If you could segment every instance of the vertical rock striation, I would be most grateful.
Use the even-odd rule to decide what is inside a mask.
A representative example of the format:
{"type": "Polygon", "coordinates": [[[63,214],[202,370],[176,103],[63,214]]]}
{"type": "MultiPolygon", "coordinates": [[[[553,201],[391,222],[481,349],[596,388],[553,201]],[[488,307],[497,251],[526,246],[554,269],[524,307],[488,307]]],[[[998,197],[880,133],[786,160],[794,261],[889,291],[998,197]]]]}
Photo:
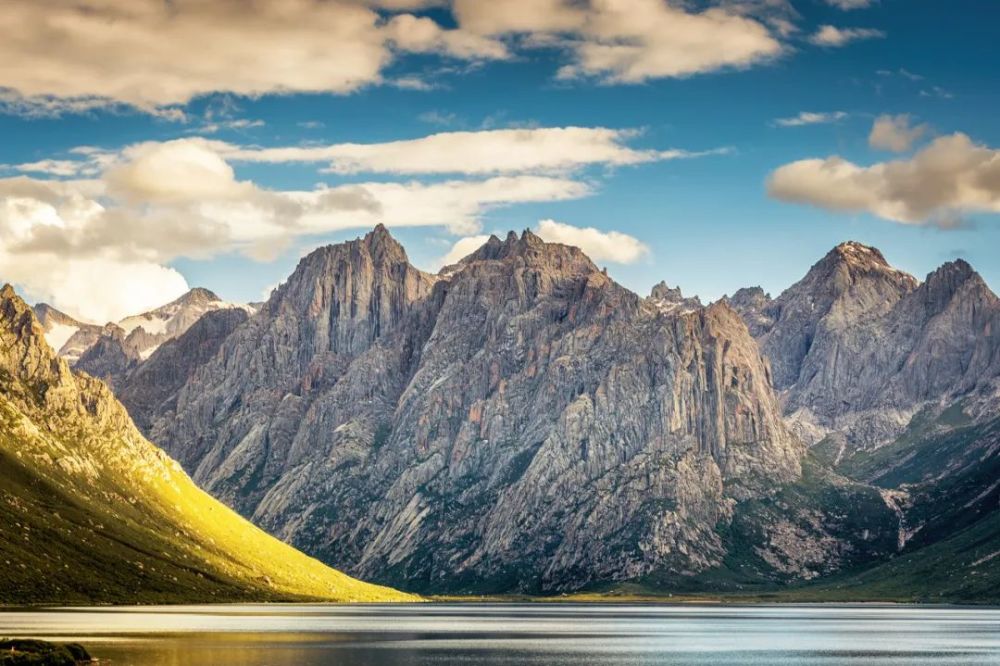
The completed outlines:
{"type": "Polygon", "coordinates": [[[177,393],[176,412],[153,419],[150,432],[212,492],[285,539],[353,572],[422,589],[573,589],[592,582],[634,579],[655,572],[682,578],[718,564],[725,552],[715,528],[729,519],[736,501],[761,495],[799,475],[800,448],[785,428],[770,383],[770,371],[738,315],[728,305],[669,307],[639,297],[612,281],[578,249],[544,242],[530,232],[493,238],[443,276],[430,276],[411,267],[402,248],[380,226],[362,239],[321,249],[306,257],[256,316],[237,328],[177,393]]]}

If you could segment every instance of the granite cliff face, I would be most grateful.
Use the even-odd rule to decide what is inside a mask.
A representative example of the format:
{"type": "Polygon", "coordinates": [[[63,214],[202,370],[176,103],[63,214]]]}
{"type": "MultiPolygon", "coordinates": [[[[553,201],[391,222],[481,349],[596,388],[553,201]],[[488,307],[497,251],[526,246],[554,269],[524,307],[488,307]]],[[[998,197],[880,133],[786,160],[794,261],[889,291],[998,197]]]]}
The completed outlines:
{"type": "Polygon", "coordinates": [[[116,389],[124,378],[141,360],[139,355],[129,342],[124,330],[116,324],[110,323],[103,327],[95,340],[79,357],[73,364],[74,368],[106,382],[112,389],[116,389]]]}
{"type": "Polygon", "coordinates": [[[9,285],[0,289],[0,525],[0,562],[0,603],[211,601],[258,599],[293,599],[364,600],[407,598],[393,591],[361,583],[328,568],[267,535],[197,488],[174,461],[139,435],[125,410],[101,381],[75,372],[46,344],[43,327],[9,285]]]}
{"type": "Polygon", "coordinates": [[[546,243],[529,232],[496,239],[437,277],[411,267],[403,250],[381,225],[362,239],[318,250],[306,258],[259,312],[226,338],[212,359],[197,369],[177,394],[175,412],[151,419],[150,432],[208,489],[259,524],[326,561],[385,582],[405,583],[412,589],[568,590],[598,581],[630,580],[655,573],[682,578],[718,565],[726,553],[716,528],[730,519],[736,502],[762,496],[799,476],[801,448],[784,427],[770,384],[770,371],[738,315],[729,306],[667,308],[618,286],[576,248],[546,243]]]}
{"type": "Polygon", "coordinates": [[[832,433],[841,433],[852,447],[871,448],[894,440],[923,409],[943,408],[968,395],[971,410],[985,414],[994,403],[1000,371],[1000,301],[965,261],[948,262],[921,282],[889,265],[877,250],[850,241],[835,248],[801,280],[772,301],[760,293],[743,290],[727,301],[742,314],[770,361],[785,412],[804,439],[815,442],[832,433]]]}
{"type": "Polygon", "coordinates": [[[130,371],[115,389],[116,395],[126,407],[139,428],[144,431],[148,430],[154,417],[167,418],[175,411],[178,392],[191,377],[196,369],[208,362],[215,354],[224,340],[239,326],[248,320],[251,315],[243,308],[224,308],[207,312],[182,334],[164,343],[146,360],[130,371]]]}

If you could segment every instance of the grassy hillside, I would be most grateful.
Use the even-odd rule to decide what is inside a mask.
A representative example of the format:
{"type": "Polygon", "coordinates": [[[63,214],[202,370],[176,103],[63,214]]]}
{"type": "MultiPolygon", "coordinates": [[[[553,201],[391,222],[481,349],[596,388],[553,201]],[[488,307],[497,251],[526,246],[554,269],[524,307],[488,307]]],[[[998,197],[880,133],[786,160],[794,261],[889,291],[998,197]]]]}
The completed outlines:
{"type": "Polygon", "coordinates": [[[394,590],[362,583],[330,568],[271,537],[198,489],[178,465],[137,433],[125,411],[101,382],[72,372],[41,340],[42,331],[27,307],[7,288],[0,292],[0,526],[0,604],[41,603],[132,603],[266,600],[386,601],[414,599],[394,590]]]}

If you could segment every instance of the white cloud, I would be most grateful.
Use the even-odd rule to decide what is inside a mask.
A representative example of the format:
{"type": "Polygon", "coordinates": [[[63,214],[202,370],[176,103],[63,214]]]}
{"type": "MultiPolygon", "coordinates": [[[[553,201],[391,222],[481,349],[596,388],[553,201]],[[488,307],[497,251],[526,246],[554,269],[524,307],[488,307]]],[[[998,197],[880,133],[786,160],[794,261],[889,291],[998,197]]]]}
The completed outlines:
{"type": "Polygon", "coordinates": [[[577,246],[595,262],[609,262],[623,264],[635,263],[649,254],[649,248],[633,236],[617,231],[605,232],[592,227],[579,227],[549,219],[539,221],[535,230],[538,236],[548,242],[577,246]]]}
{"type": "Polygon", "coordinates": [[[880,115],[874,122],[869,137],[869,145],[874,148],[896,152],[904,152],[910,150],[914,143],[927,133],[929,129],[926,124],[911,126],[911,118],[907,113],[898,115],[880,115]]]}
{"type": "Polygon", "coordinates": [[[189,287],[184,277],[174,269],[148,262],[124,262],[98,258],[79,259],[62,257],[57,261],[46,261],[40,256],[10,256],[0,249],[1,280],[15,283],[24,290],[26,299],[36,302],[46,302],[80,320],[101,324],[154,308],[171,301],[188,291],[189,287]],[[46,265],[46,271],[38,271],[39,265],[46,265]]]}
{"type": "Polygon", "coordinates": [[[417,119],[427,124],[443,126],[452,126],[459,122],[458,116],[455,113],[432,110],[420,114],[417,119]]]}
{"type": "Polygon", "coordinates": [[[433,54],[472,63],[521,57],[532,48],[556,48],[564,57],[561,78],[593,77],[608,83],[635,83],[662,77],[680,77],[731,68],[744,68],[773,59],[786,51],[780,40],[795,32],[796,14],[784,0],[681,2],[662,0],[508,0],[284,0],[280,2],[128,0],[51,1],[7,0],[0,23],[5,38],[0,43],[0,110],[25,115],[55,115],[105,109],[141,109],[173,121],[186,119],[182,106],[199,96],[217,92],[249,96],[295,92],[349,93],[370,85],[387,84],[421,90],[434,88],[440,83],[417,74],[388,79],[384,73],[406,53],[433,54]],[[435,6],[452,15],[440,21],[420,11],[435,6]]]}
{"type": "Polygon", "coordinates": [[[183,278],[166,265],[180,257],[209,258],[221,253],[238,252],[258,260],[270,260],[297,239],[345,229],[372,227],[380,221],[392,226],[438,226],[463,235],[478,233],[481,216],[494,208],[526,202],[558,201],[590,195],[592,185],[570,178],[520,173],[480,179],[430,182],[364,182],[298,191],[268,190],[249,180],[239,180],[221,152],[228,144],[197,138],[179,140],[136,144],[112,155],[90,147],[72,151],[81,165],[104,164],[98,177],[89,179],[43,180],[20,176],[0,180],[0,278],[23,285],[33,298],[45,299],[70,313],[98,321],[161,304],[184,289],[183,278]]]}
{"type": "Polygon", "coordinates": [[[875,0],[825,0],[828,5],[847,11],[848,10],[861,9],[869,7],[873,4],[875,0]]]}
{"type": "MultiPolygon", "coordinates": [[[[538,128],[438,134],[416,140],[368,145],[345,144],[316,148],[250,149],[202,137],[138,143],[113,151],[87,145],[72,149],[66,155],[7,168],[46,175],[44,179],[21,176],[0,179],[0,277],[20,283],[36,296],[86,318],[99,320],[164,302],[164,294],[183,290],[182,277],[167,266],[179,258],[209,259],[222,253],[239,253],[259,261],[271,260],[298,239],[322,236],[339,230],[369,228],[381,222],[394,227],[441,227],[458,236],[478,236],[483,216],[496,208],[531,202],[553,202],[589,196],[595,183],[573,176],[574,171],[588,165],[614,166],[700,155],[679,150],[634,149],[624,144],[635,132],[597,128],[538,128]],[[280,162],[321,160],[342,173],[364,171],[438,175],[456,172],[465,176],[442,179],[321,184],[302,190],[272,190],[239,176],[231,163],[245,159],[280,162]],[[101,290],[102,275],[115,277],[115,286],[101,290]],[[143,282],[143,289],[129,291],[130,277],[143,282]],[[73,280],[81,289],[66,287],[73,280]]],[[[633,262],[648,250],[631,236],[543,221],[538,228],[541,237],[581,246],[598,261],[633,262]]]]}
{"type": "Polygon", "coordinates": [[[954,99],[954,94],[947,90],[939,86],[933,86],[929,89],[920,90],[920,97],[934,97],[942,99],[954,99]]]}
{"type": "Polygon", "coordinates": [[[847,113],[842,111],[830,112],[806,112],[804,111],[792,117],[776,119],[774,125],[782,127],[793,127],[810,125],[835,123],[847,117],[847,113]]]}
{"type": "Polygon", "coordinates": [[[467,237],[461,238],[454,243],[447,253],[438,259],[435,263],[434,269],[455,264],[481,247],[489,239],[489,235],[476,235],[467,237]]]}
{"type": "Polygon", "coordinates": [[[85,3],[62,1],[6,0],[0,20],[0,88],[8,88],[7,98],[0,97],[0,106],[27,114],[75,112],[122,104],[148,110],[186,103],[196,96],[218,91],[249,95],[296,91],[344,93],[382,81],[382,72],[400,52],[436,53],[463,59],[506,58],[505,45],[483,35],[444,28],[429,19],[400,14],[385,20],[374,6],[395,11],[429,6],[427,2],[340,0],[288,0],[248,4],[235,0],[166,2],[162,0],[95,0],[85,3]]]}
{"type": "MultiPolygon", "coordinates": [[[[784,49],[762,21],[748,15],[745,8],[753,3],[719,3],[699,11],[689,10],[680,4],[658,0],[594,0],[586,4],[569,0],[509,0],[505,2],[483,2],[479,0],[454,0],[454,12],[461,28],[491,36],[522,34],[527,47],[560,48],[570,55],[572,61],[560,69],[560,78],[596,77],[610,83],[635,83],[657,78],[685,76],[735,67],[747,67],[777,57],[784,49]]],[[[780,33],[787,33],[788,21],[772,22],[780,33]]],[[[759,4],[773,14],[780,3],[759,4]]]]}
{"type": "Polygon", "coordinates": [[[79,174],[84,165],[80,162],[75,160],[65,160],[45,159],[39,161],[14,165],[12,168],[24,173],[39,173],[52,175],[62,177],[74,176],[79,174]]]}
{"type": "Polygon", "coordinates": [[[967,135],[957,133],[939,138],[909,159],[877,163],[867,167],[857,165],[840,157],[801,160],[781,167],[771,174],[768,183],[769,194],[780,200],[811,205],[839,212],[867,212],[885,219],[908,224],[935,223],[948,226],[963,214],[979,212],[1000,213],[1000,150],[973,143],[967,135]]]}
{"type": "Polygon", "coordinates": [[[216,133],[223,130],[236,131],[243,131],[258,128],[265,126],[265,121],[258,119],[224,119],[208,122],[196,129],[200,133],[216,133]]]}
{"type": "Polygon", "coordinates": [[[503,42],[475,33],[458,30],[446,30],[430,18],[405,14],[392,17],[384,28],[391,43],[401,50],[417,53],[442,53],[468,59],[504,59],[510,56],[503,42]]]}
{"type": "Polygon", "coordinates": [[[416,139],[374,144],[338,144],[314,147],[287,147],[256,149],[230,147],[223,152],[232,161],[280,163],[287,162],[330,162],[327,171],[340,174],[366,172],[409,174],[432,174],[451,173],[482,174],[528,172],[562,172],[596,164],[619,166],[724,153],[726,149],[695,152],[677,149],[662,150],[630,148],[624,143],[636,135],[636,131],[604,128],[565,127],[555,128],[507,129],[439,133],[416,139]]]}
{"type": "Polygon", "coordinates": [[[83,192],[95,189],[83,181],[77,185],[18,178],[0,180],[0,280],[19,284],[30,299],[46,301],[74,316],[101,323],[172,300],[188,289],[186,280],[174,270],[137,256],[129,257],[117,252],[76,252],[36,246],[35,241],[41,237],[64,236],[85,233],[88,225],[104,213],[103,207],[83,192]]]}
{"type": "Polygon", "coordinates": [[[826,47],[839,47],[855,41],[871,39],[882,38],[886,36],[883,31],[869,28],[840,28],[830,25],[823,25],[817,32],[810,37],[810,41],[814,44],[826,47]]]}
{"type": "Polygon", "coordinates": [[[561,68],[559,76],[565,79],[591,75],[612,83],[637,83],[657,78],[680,77],[727,68],[743,68],[772,59],[783,52],[783,47],[762,22],[722,7],[712,7],[700,12],[690,12],[679,6],[656,0],[595,0],[586,14],[577,38],[567,45],[574,55],[574,62],[561,68]]]}

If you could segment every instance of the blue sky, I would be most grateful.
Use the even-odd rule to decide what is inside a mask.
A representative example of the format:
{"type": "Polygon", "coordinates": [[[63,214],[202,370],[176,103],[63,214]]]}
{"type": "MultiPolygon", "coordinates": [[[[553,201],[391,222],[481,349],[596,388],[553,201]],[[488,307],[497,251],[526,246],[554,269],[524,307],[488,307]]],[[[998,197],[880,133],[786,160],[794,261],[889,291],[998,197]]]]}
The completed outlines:
{"type": "MultiPolygon", "coordinates": [[[[191,35],[192,72],[212,71],[202,82],[186,72],[166,72],[159,87],[155,44],[149,47],[150,72],[139,84],[116,64],[117,51],[80,69],[72,51],[42,54],[30,35],[19,45],[0,47],[0,100],[0,242],[0,278],[79,316],[100,320],[163,299],[185,286],[207,286],[231,301],[259,300],[311,248],[364,234],[372,218],[341,213],[336,223],[295,219],[287,236],[235,240],[260,212],[284,206],[267,193],[312,192],[318,187],[360,186],[376,211],[396,210],[369,192],[372,183],[423,186],[531,176],[583,186],[587,192],[478,208],[455,224],[415,212],[405,228],[389,215],[381,219],[405,245],[414,264],[432,271],[460,238],[537,227],[541,220],[555,220],[568,235],[587,228],[630,236],[634,252],[624,252],[621,237],[590,236],[588,242],[616,280],[643,294],[660,279],[709,300],[754,283],[776,295],[836,243],[851,239],[878,246],[892,263],[921,277],[945,261],[965,257],[995,289],[1000,285],[1000,68],[996,45],[1000,4],[980,1],[880,0],[847,11],[826,0],[672,5],[664,20],[724,15],[725,25],[693,23],[687,31],[706,30],[677,52],[669,37],[609,36],[597,1],[580,23],[561,24],[558,0],[517,15],[528,27],[496,28],[504,19],[433,2],[358,3],[349,11],[373,11],[383,32],[394,17],[411,16],[433,22],[435,34],[413,45],[415,30],[403,23],[397,41],[349,74],[361,83],[331,82],[327,91],[287,92],[280,72],[253,80],[227,47],[230,31],[211,42],[220,17],[191,14],[172,34],[180,50],[191,35]],[[261,149],[379,144],[461,131],[478,135],[512,128],[532,132],[564,127],[635,130],[609,141],[635,164],[585,157],[568,167],[529,166],[483,172],[452,166],[415,166],[401,172],[369,161],[325,172],[330,160],[265,160],[261,149]],[[622,41],[643,43],[626,64],[587,60],[587,45],[622,41]],[[178,193],[147,186],[148,172],[133,166],[148,158],[151,169],[177,158],[178,193]],[[727,64],[715,52],[742,38],[741,29],[758,41],[727,64]],[[155,153],[159,146],[178,139],[208,153],[155,153]],[[206,198],[223,201],[194,221],[184,217],[206,198]],[[710,154],[679,159],[652,158],[653,152],[675,150],[710,154]],[[44,194],[24,193],[30,183],[62,183],[44,194]],[[856,170],[893,161],[898,166],[845,175],[846,163],[856,170]],[[823,25],[836,28],[835,42],[816,43],[823,25]],[[788,169],[789,164],[834,157],[840,161],[788,169]],[[889,139],[873,140],[872,128],[880,117],[889,139]],[[686,71],[677,71],[686,49],[697,53],[686,71]],[[98,148],[101,162],[72,149],[82,146],[98,148]],[[182,160],[204,160],[209,179],[182,160]],[[59,159],[65,168],[23,165],[59,159]],[[21,212],[32,195],[39,199],[31,215],[21,212]],[[81,198],[102,208],[83,215],[81,198]],[[234,185],[214,171],[229,165],[234,185]]],[[[315,3],[302,1],[291,20],[308,22],[315,3]]],[[[259,48],[282,54],[281,29],[259,48]]],[[[295,44],[313,38],[292,24],[286,31],[295,44]]],[[[130,30],[126,20],[108,28],[111,41],[130,30]]],[[[476,139],[470,134],[447,149],[458,155],[476,139]]],[[[27,3],[18,9],[43,22],[37,3],[27,3]]],[[[636,11],[660,12],[646,0],[635,0],[636,11]]],[[[292,81],[314,74],[298,67],[287,74],[292,81]]],[[[101,0],[100,11],[118,12],[115,0],[101,0]]],[[[340,51],[327,69],[354,56],[340,51]]],[[[564,149],[539,142],[538,152],[564,149]]]]}

